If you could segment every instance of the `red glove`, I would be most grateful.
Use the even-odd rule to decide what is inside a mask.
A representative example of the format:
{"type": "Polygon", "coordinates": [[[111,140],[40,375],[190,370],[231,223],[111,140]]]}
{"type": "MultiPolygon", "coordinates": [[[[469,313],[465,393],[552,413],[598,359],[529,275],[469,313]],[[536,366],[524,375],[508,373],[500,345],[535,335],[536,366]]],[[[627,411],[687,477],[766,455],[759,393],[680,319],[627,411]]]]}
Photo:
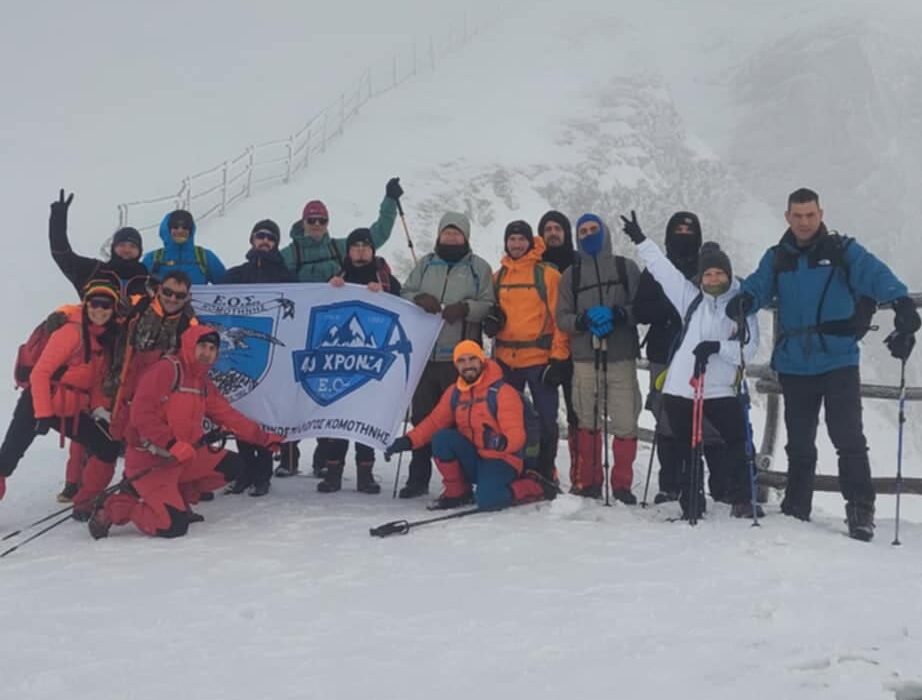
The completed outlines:
{"type": "Polygon", "coordinates": [[[0,476],[0,500],[2,500],[5,494],[6,490],[6,485],[5,483],[6,477],[2,476],[0,476]]]}
{"type": "Polygon", "coordinates": [[[278,454],[281,450],[281,447],[284,441],[282,437],[273,433],[269,433],[264,441],[264,447],[274,454],[278,454]]]}
{"type": "Polygon", "coordinates": [[[187,442],[182,441],[178,441],[168,450],[178,463],[185,463],[195,458],[197,452],[194,446],[187,442]]]}

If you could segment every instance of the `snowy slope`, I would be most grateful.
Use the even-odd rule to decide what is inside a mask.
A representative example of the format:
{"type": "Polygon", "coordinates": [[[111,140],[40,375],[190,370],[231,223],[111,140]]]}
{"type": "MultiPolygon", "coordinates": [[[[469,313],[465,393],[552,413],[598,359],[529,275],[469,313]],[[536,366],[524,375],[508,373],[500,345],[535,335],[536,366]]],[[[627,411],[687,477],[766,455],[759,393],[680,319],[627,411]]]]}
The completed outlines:
{"type": "MultiPolygon", "coordinates": [[[[371,540],[366,528],[399,517],[427,517],[422,504],[388,498],[395,464],[379,464],[385,495],[317,495],[312,478],[277,480],[268,499],[226,496],[200,507],[207,520],[180,542],[149,541],[126,528],[98,544],[69,522],[0,562],[0,698],[86,697],[307,698],[629,697],[921,698],[919,581],[922,508],[909,496],[902,548],[890,548],[892,499],[882,499],[877,541],[865,547],[844,537],[840,498],[821,497],[814,524],[791,523],[772,506],[762,529],[731,520],[720,506],[697,528],[664,522],[676,509],[609,509],[573,498],[430,527],[390,541],[371,540]]],[[[726,242],[741,273],[780,235],[785,194],[801,184],[820,190],[830,224],[860,235],[918,290],[922,285],[913,222],[918,220],[919,154],[918,8],[891,2],[885,15],[856,0],[803,3],[600,3],[507,3],[493,28],[438,69],[373,102],[314,167],[289,185],[260,195],[200,227],[200,239],[230,263],[242,259],[251,223],[268,215],[286,228],[310,197],[327,201],[337,235],[373,220],[387,177],[402,176],[409,224],[420,250],[430,247],[437,219],[447,207],[472,213],[475,250],[495,263],[501,250],[503,225],[513,217],[534,220],[551,205],[572,213],[592,207],[609,220],[634,206],[651,232],[660,232],[671,210],[688,207],[701,212],[708,234],[726,242]]],[[[46,206],[61,184],[78,192],[71,218],[75,247],[91,254],[111,231],[117,201],[171,190],[181,177],[299,124],[314,101],[326,102],[367,65],[413,34],[425,34],[460,8],[402,0],[378,11],[348,3],[323,8],[279,0],[226,5],[169,2],[80,6],[42,0],[12,11],[1,29],[0,54],[16,98],[0,113],[0,135],[9,175],[0,194],[8,228],[3,293],[11,301],[0,356],[9,357],[37,317],[72,294],[46,256],[46,206]]],[[[28,454],[0,507],[0,535],[53,510],[64,454],[46,437],[28,454]]],[[[876,471],[892,473],[895,407],[867,412],[876,471]]],[[[405,271],[408,257],[398,227],[384,253],[405,271]]],[[[920,477],[918,439],[909,451],[906,472],[920,477]]],[[[880,358],[867,368],[890,379],[895,362],[880,358]]],[[[647,452],[635,464],[635,493],[642,488],[647,452]]],[[[8,391],[0,402],[6,416],[15,397],[8,391]]],[[[827,449],[821,469],[834,469],[827,449]]]]}

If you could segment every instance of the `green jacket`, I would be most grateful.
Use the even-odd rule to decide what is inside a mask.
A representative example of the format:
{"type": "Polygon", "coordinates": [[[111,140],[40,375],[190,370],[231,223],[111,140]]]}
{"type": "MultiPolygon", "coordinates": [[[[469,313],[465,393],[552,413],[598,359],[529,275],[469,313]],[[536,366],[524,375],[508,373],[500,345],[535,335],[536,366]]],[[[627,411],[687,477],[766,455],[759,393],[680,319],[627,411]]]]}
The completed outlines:
{"type": "MultiPolygon", "coordinates": [[[[280,251],[286,267],[295,275],[297,282],[327,282],[342,269],[342,261],[347,252],[346,237],[333,238],[327,233],[318,240],[314,240],[304,232],[302,219],[292,223],[290,231],[292,242],[280,251]]],[[[389,239],[396,219],[397,205],[395,200],[385,197],[381,203],[378,218],[370,227],[372,238],[376,249],[380,249],[389,239]]]]}

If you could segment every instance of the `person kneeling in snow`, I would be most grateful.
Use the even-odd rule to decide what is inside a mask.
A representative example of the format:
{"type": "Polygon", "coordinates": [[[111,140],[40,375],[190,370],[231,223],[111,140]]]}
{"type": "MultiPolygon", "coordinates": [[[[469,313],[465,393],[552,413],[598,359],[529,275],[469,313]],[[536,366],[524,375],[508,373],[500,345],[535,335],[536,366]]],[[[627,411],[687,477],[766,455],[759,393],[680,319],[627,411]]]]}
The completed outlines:
{"type": "Polygon", "coordinates": [[[266,432],[231,406],[208,377],[208,371],[217,359],[220,343],[218,332],[208,326],[196,325],[183,332],[179,353],[166,355],[147,370],[140,380],[131,407],[126,441],[125,476],[133,480],[125,489],[108,497],[89,521],[90,532],[95,539],[106,537],[112,524],[123,525],[132,522],[147,535],[169,538],[184,536],[190,523],[202,520],[190,507],[199,501],[201,492],[217,490],[238,477],[245,467],[239,454],[223,449],[214,452],[202,444],[204,418],[229,429],[246,442],[277,450],[282,441],[280,437],[266,432]]]}
{"type": "Polygon", "coordinates": [[[444,392],[435,408],[407,435],[397,438],[385,451],[386,460],[394,453],[417,449],[431,442],[433,455],[443,479],[443,492],[431,509],[453,508],[475,502],[480,509],[499,509],[517,503],[555,497],[557,488],[527,476],[519,478],[523,470],[523,457],[527,438],[522,397],[517,390],[503,380],[502,370],[496,362],[486,358],[482,347],[469,339],[456,344],[453,353],[453,362],[459,374],[457,381],[444,392]]]}

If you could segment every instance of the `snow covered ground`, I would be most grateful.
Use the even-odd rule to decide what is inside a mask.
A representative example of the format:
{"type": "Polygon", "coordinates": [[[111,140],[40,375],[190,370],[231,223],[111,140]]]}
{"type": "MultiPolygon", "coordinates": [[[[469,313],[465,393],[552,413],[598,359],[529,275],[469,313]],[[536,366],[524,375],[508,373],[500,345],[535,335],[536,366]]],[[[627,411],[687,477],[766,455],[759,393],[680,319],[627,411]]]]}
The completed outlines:
{"type": "MultiPolygon", "coordinates": [[[[107,541],[91,542],[82,526],[68,523],[0,561],[0,698],[158,698],[168,693],[197,698],[317,698],[620,697],[922,698],[921,501],[906,497],[901,548],[891,547],[893,498],[880,498],[877,540],[866,546],[846,538],[840,497],[819,495],[815,521],[807,526],[779,516],[775,504],[759,530],[717,508],[696,528],[665,522],[675,508],[607,508],[574,498],[436,525],[383,541],[370,539],[367,528],[388,520],[429,516],[422,503],[390,500],[394,464],[379,463],[386,494],[321,496],[310,477],[276,481],[269,498],[223,497],[200,507],[207,520],[182,541],[151,541],[123,528],[107,541]]],[[[476,252],[496,262],[506,220],[535,219],[551,205],[573,214],[594,208],[610,221],[633,206],[650,232],[660,232],[671,210],[688,207],[701,213],[707,233],[728,247],[740,274],[780,235],[785,195],[802,184],[819,190],[831,225],[860,236],[918,291],[922,286],[916,233],[922,184],[917,131],[922,105],[915,32],[922,10],[909,2],[888,2],[886,15],[863,0],[680,3],[652,0],[641,5],[579,0],[568,4],[508,2],[467,50],[367,106],[342,138],[290,185],[263,193],[200,227],[200,240],[230,263],[242,259],[251,225],[268,214],[286,228],[308,198],[322,197],[332,210],[331,229],[341,235],[372,220],[387,177],[401,175],[410,227],[421,251],[430,246],[437,218],[448,207],[472,212],[476,252]]],[[[458,20],[460,7],[398,0],[379,10],[348,2],[330,8],[279,0],[259,3],[138,2],[73,4],[38,0],[6,12],[0,31],[0,60],[11,97],[0,114],[7,269],[0,283],[6,304],[0,357],[10,358],[38,317],[73,294],[46,254],[46,206],[61,185],[78,193],[70,218],[75,247],[91,255],[115,227],[115,203],[174,190],[179,180],[256,142],[281,136],[340,93],[369,63],[389,61],[392,48],[458,20]]],[[[65,458],[48,437],[29,452],[0,507],[0,536],[52,510],[65,458]]],[[[876,474],[893,474],[896,407],[887,402],[866,410],[876,474]]],[[[869,378],[892,381],[897,364],[875,350],[864,368],[869,378]]],[[[905,473],[921,477],[922,432],[910,430],[905,473]]],[[[399,228],[383,253],[405,272],[408,259],[399,228]]],[[[635,493],[640,493],[648,456],[643,450],[635,466],[635,493]]],[[[470,15],[496,13],[488,2],[468,2],[470,15]]],[[[0,416],[11,411],[15,393],[0,397],[0,416]]],[[[835,471],[827,444],[820,471],[835,471]]],[[[922,385],[917,357],[911,378],[922,385]]],[[[922,418],[912,406],[910,428],[922,418]]]]}

